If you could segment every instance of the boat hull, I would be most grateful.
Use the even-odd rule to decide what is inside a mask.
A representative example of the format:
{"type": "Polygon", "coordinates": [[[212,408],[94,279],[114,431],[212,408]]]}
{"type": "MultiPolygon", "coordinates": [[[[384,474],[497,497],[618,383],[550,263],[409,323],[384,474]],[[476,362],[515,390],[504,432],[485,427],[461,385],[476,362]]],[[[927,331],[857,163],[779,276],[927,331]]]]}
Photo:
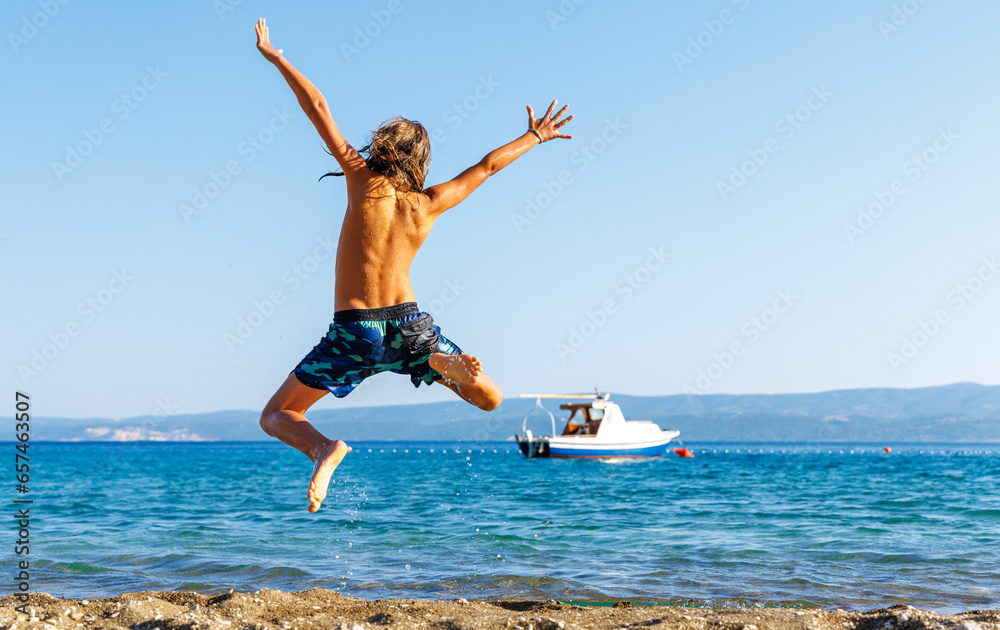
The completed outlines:
{"type": "Polygon", "coordinates": [[[529,437],[525,438],[515,435],[520,450],[523,455],[528,458],[544,457],[549,457],[549,445],[548,438],[535,438],[529,437]]]}
{"type": "Polygon", "coordinates": [[[661,457],[665,456],[669,447],[670,438],[638,444],[595,443],[587,438],[578,438],[579,441],[588,440],[583,443],[575,443],[565,438],[554,439],[545,437],[537,438],[530,441],[519,437],[518,442],[521,453],[527,457],[576,458],[609,458],[632,457],[638,458],[661,457]]]}

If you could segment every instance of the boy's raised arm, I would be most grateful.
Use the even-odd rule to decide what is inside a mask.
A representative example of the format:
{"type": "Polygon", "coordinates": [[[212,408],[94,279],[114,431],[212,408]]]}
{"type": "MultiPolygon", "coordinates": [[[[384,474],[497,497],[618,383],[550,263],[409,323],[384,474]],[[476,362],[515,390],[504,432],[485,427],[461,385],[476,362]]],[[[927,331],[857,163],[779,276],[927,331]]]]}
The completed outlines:
{"type": "Polygon", "coordinates": [[[572,115],[560,120],[568,108],[567,104],[553,115],[557,101],[553,100],[543,117],[535,120],[532,106],[526,106],[529,117],[528,130],[522,136],[484,156],[480,162],[464,171],[452,180],[427,188],[425,192],[431,200],[433,214],[437,215],[458,204],[489,177],[505,167],[537,144],[556,138],[572,139],[572,136],[560,133],[561,127],[573,119],[572,115]]]}
{"type": "Polygon", "coordinates": [[[295,94],[301,107],[315,127],[338,163],[346,175],[367,167],[364,159],[343,136],[334,122],[325,99],[320,91],[282,56],[283,51],[274,49],[269,40],[269,33],[264,18],[260,18],[256,26],[257,46],[262,55],[278,68],[295,94]]]}

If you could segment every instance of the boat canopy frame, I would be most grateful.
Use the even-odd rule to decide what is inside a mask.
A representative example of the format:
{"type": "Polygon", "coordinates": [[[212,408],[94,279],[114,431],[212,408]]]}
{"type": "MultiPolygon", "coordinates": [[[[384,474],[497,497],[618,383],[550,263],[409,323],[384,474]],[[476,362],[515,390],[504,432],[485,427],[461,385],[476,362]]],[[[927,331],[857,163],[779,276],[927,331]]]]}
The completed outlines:
{"type": "Polygon", "coordinates": [[[527,435],[527,419],[536,409],[540,409],[548,414],[550,418],[552,429],[551,436],[556,436],[556,424],[554,414],[542,405],[541,399],[585,399],[593,401],[600,400],[609,400],[610,394],[603,394],[598,393],[589,395],[563,395],[541,394],[520,394],[518,398],[535,398],[536,404],[528,412],[525,416],[522,423],[522,433],[527,435]]]}

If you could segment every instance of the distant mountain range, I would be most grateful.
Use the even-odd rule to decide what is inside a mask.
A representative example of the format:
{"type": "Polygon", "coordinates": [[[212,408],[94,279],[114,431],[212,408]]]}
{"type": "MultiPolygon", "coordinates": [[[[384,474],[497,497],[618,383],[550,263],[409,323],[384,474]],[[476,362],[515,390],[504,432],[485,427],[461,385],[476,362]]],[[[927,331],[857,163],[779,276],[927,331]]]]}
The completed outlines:
{"type": "MultiPolygon", "coordinates": [[[[620,405],[627,420],[652,420],[664,428],[677,429],[685,442],[729,441],[742,442],[1000,442],[1000,387],[963,383],[936,387],[909,389],[855,389],[806,394],[665,396],[646,397],[612,394],[611,400],[620,405]]],[[[460,402],[319,410],[309,413],[310,420],[325,434],[347,440],[426,441],[504,441],[521,432],[524,415],[534,406],[534,400],[507,399],[496,412],[487,413],[460,402]]],[[[234,410],[199,414],[141,417],[118,420],[102,419],[34,418],[32,440],[58,441],[270,441],[259,428],[259,411],[234,410]]],[[[536,409],[527,421],[536,435],[551,432],[549,416],[536,409]]],[[[556,414],[557,430],[561,430],[566,413],[558,410],[559,400],[545,401],[545,406],[556,414]]]]}

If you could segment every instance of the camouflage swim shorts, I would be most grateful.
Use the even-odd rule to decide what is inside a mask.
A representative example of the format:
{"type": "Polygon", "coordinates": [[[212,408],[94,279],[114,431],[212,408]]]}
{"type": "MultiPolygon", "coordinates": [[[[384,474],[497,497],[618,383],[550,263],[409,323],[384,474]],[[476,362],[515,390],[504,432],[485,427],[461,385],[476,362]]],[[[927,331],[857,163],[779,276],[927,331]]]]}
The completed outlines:
{"type": "Polygon", "coordinates": [[[383,308],[337,311],[328,332],[294,370],[296,377],[305,385],[318,389],[327,389],[337,397],[345,397],[367,377],[386,371],[408,375],[416,388],[422,382],[428,384],[443,377],[427,363],[430,355],[436,352],[447,354],[461,354],[461,349],[442,335],[430,315],[419,311],[416,304],[411,302],[383,308]]]}

